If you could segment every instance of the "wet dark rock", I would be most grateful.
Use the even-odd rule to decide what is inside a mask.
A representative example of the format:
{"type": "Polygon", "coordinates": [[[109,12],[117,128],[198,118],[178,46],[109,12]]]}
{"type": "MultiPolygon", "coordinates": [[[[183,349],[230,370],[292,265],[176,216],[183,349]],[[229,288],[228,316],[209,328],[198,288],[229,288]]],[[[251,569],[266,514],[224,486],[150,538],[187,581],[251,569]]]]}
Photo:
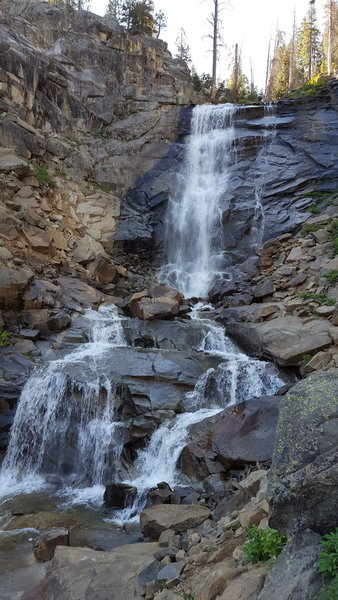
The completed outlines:
{"type": "Polygon", "coordinates": [[[151,488],[147,494],[146,507],[149,507],[160,504],[180,504],[180,497],[176,495],[167,483],[163,482],[158,484],[156,488],[151,488]]]}
{"type": "Polygon", "coordinates": [[[35,541],[33,546],[33,550],[34,556],[38,561],[45,562],[51,560],[54,555],[55,550],[56,546],[69,546],[69,534],[68,530],[60,528],[61,529],[54,529],[46,532],[35,541]]]}
{"type": "Polygon", "coordinates": [[[181,466],[184,473],[193,481],[202,480],[215,472],[214,467],[216,463],[220,468],[220,472],[229,470],[235,466],[239,467],[257,462],[263,462],[271,460],[274,446],[276,428],[278,416],[280,397],[272,396],[270,397],[255,398],[247,402],[232,406],[219,413],[211,422],[211,426],[208,430],[208,419],[205,420],[201,434],[198,433],[198,424],[194,426],[193,434],[194,440],[183,449],[181,457],[181,466]]]}
{"type": "Polygon", "coordinates": [[[137,488],[126,484],[118,483],[114,483],[106,486],[103,498],[103,500],[106,506],[121,510],[130,507],[135,499],[137,494],[137,488]]]}
{"type": "Polygon", "coordinates": [[[272,277],[269,277],[257,285],[253,288],[253,295],[255,299],[257,298],[261,298],[272,294],[275,290],[273,279],[272,277]]]}
{"type": "Polygon", "coordinates": [[[338,417],[337,409],[338,387],[338,374],[336,369],[313,374],[293,387],[282,401],[275,448],[269,480],[270,508],[270,520],[271,526],[289,533],[300,531],[310,528],[322,534],[332,531],[338,525],[336,508],[338,501],[338,457],[337,453],[338,417]]]}

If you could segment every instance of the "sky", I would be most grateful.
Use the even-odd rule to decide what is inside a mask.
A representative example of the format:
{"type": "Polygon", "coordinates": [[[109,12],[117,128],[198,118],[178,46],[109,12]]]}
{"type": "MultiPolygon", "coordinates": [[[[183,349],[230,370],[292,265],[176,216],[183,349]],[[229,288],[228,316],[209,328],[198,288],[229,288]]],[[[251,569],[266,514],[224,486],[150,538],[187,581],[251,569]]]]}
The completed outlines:
{"type": "MultiPolygon", "coordinates": [[[[291,32],[294,10],[299,24],[306,12],[309,0],[229,0],[230,6],[225,7],[220,16],[223,23],[221,33],[225,43],[224,47],[220,49],[218,65],[218,80],[226,80],[229,74],[231,60],[234,44],[238,43],[242,50],[243,66],[244,71],[249,78],[250,72],[250,59],[253,67],[255,85],[260,89],[264,88],[268,44],[271,35],[273,37],[278,21],[279,29],[287,34],[291,32]]],[[[168,20],[168,28],[162,32],[160,37],[168,43],[170,51],[175,55],[176,49],[176,39],[181,28],[185,31],[192,58],[192,63],[199,74],[211,72],[211,39],[207,37],[212,31],[211,27],[208,23],[213,4],[212,0],[154,0],[155,12],[163,10],[168,20]]],[[[104,14],[107,0],[92,0],[91,10],[99,14],[104,14]]],[[[316,0],[316,4],[318,19],[318,25],[321,29],[323,19],[323,9],[326,0],[316,0]]]]}

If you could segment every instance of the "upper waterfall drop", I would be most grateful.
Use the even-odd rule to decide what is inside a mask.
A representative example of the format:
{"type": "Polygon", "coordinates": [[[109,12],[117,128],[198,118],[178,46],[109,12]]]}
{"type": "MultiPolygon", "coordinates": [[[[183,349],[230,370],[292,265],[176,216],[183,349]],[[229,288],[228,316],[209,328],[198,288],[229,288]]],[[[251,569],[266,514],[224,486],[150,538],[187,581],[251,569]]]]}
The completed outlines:
{"type": "Polygon", "coordinates": [[[206,297],[211,281],[218,276],[224,277],[224,261],[221,224],[220,200],[227,188],[229,176],[229,167],[232,160],[232,147],[234,140],[233,118],[238,108],[230,103],[222,105],[206,105],[196,106],[193,110],[191,133],[188,139],[182,172],[177,175],[176,184],[169,201],[166,228],[166,266],[161,270],[161,275],[169,284],[178,289],[187,297],[206,297]]]}

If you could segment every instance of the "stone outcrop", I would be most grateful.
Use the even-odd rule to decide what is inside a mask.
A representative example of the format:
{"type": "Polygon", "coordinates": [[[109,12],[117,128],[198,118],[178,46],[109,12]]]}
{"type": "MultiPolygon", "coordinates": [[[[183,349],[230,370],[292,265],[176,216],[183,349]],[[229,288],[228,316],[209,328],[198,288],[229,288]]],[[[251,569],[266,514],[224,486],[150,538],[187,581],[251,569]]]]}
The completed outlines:
{"type": "Polygon", "coordinates": [[[258,600],[270,600],[275,598],[279,600],[288,600],[292,598],[295,600],[301,600],[307,598],[315,598],[323,585],[325,579],[317,572],[317,564],[319,556],[320,546],[320,536],[312,531],[304,531],[306,532],[296,534],[288,543],[278,558],[273,570],[268,573],[262,591],[258,596],[258,600]]]}
{"type": "Polygon", "coordinates": [[[271,460],[274,446],[276,429],[279,410],[279,397],[253,398],[248,402],[232,406],[203,423],[204,432],[201,436],[201,429],[199,425],[191,428],[194,440],[183,449],[181,459],[181,467],[183,472],[193,480],[203,480],[211,476],[222,476],[233,467],[241,467],[249,463],[263,462],[271,460]]]}
{"type": "MultiPolygon", "coordinates": [[[[134,183],[136,176],[155,165],[167,152],[174,137],[180,108],[195,99],[187,67],[183,61],[173,60],[164,41],[143,36],[128,36],[112,17],[103,18],[84,10],[70,11],[60,3],[54,5],[36,0],[24,3],[14,0],[0,15],[0,38],[3,49],[0,64],[2,71],[1,100],[2,119],[0,126],[2,140],[26,159],[49,156],[55,166],[77,178],[86,178],[121,193],[134,183]]],[[[79,209],[84,216],[102,214],[100,203],[95,203],[94,210],[84,199],[79,209]]]]}
{"type": "Polygon", "coordinates": [[[145,536],[156,540],[160,537],[161,533],[172,528],[175,532],[181,533],[189,529],[197,527],[203,523],[210,516],[210,512],[207,508],[197,505],[182,505],[161,504],[144,509],[141,514],[140,523],[142,532],[145,536]]]}
{"type": "MultiPolygon", "coordinates": [[[[234,282],[217,282],[210,292],[211,299],[232,293],[234,286],[241,288],[248,271],[255,271],[256,260],[252,260],[252,250],[257,244],[257,232],[263,226],[255,204],[252,199],[259,195],[264,213],[264,239],[271,239],[295,229],[309,216],[306,210],[314,204],[313,198],[318,190],[319,194],[337,190],[337,163],[334,149],[337,144],[337,101],[338,87],[336,79],[332,79],[314,97],[304,97],[301,102],[297,100],[278,103],[275,108],[275,114],[266,114],[264,106],[239,107],[234,117],[236,157],[229,169],[229,175],[220,200],[221,220],[222,226],[220,234],[228,251],[226,256],[227,266],[234,276],[234,282]],[[321,130],[320,137],[311,132],[315,131],[319,122],[321,130]]],[[[167,155],[158,162],[155,167],[138,180],[124,202],[115,239],[121,242],[127,251],[148,250],[154,259],[163,256],[163,238],[164,218],[169,192],[176,174],[180,172],[185,135],[189,132],[190,108],[181,112],[179,127],[180,138],[171,147],[167,155]]],[[[269,292],[271,282],[264,287],[257,287],[255,293],[264,295],[269,292]]]]}
{"type": "Polygon", "coordinates": [[[270,478],[270,526],[289,533],[300,531],[310,528],[322,534],[334,530],[338,525],[335,507],[338,501],[337,492],[338,487],[337,448],[338,373],[336,369],[325,372],[313,374],[293,387],[282,402],[270,478]]]}

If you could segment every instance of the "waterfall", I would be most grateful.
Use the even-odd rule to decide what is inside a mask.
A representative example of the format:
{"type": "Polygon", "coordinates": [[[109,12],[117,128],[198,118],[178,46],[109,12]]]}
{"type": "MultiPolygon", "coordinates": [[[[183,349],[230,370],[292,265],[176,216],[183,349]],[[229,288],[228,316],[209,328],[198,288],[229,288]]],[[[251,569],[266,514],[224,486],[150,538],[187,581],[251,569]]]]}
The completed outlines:
{"type": "Polygon", "coordinates": [[[220,200],[227,188],[232,154],[231,150],[234,138],[233,118],[237,109],[234,104],[225,104],[216,106],[206,105],[194,107],[190,134],[188,138],[182,172],[177,175],[176,185],[169,202],[167,217],[166,246],[166,265],[161,272],[161,277],[187,297],[206,297],[211,280],[216,277],[224,276],[224,259],[222,245],[220,200]]]}
{"type": "Polygon", "coordinates": [[[173,487],[181,482],[182,476],[177,467],[177,462],[184,447],[188,442],[190,426],[216,414],[228,406],[237,403],[247,401],[256,396],[273,395],[284,383],[280,377],[277,367],[271,363],[252,359],[241,352],[227,337],[223,328],[201,314],[213,306],[197,303],[191,312],[191,316],[202,328],[203,334],[200,346],[197,350],[220,356],[224,359],[217,369],[212,368],[201,375],[192,391],[187,393],[184,404],[187,411],[164,423],[154,432],[146,448],[140,451],[132,469],[131,478],[123,482],[137,487],[137,496],[132,506],[116,512],[110,521],[120,524],[137,519],[137,516],[145,505],[148,491],[163,480],[173,487]]]}
{"type": "Polygon", "coordinates": [[[55,474],[91,484],[101,484],[106,477],[111,478],[114,472],[123,446],[124,429],[122,424],[114,421],[114,382],[101,378],[86,383],[73,381],[64,371],[70,364],[76,366],[80,371],[90,364],[94,367],[103,355],[116,346],[125,346],[122,324],[115,306],[107,308],[102,308],[98,311],[87,310],[83,318],[89,338],[88,342],[63,358],[53,361],[39,369],[29,378],[22,392],[11,433],[10,442],[0,475],[1,495],[21,490],[27,491],[45,484],[45,474],[55,474]]]}

